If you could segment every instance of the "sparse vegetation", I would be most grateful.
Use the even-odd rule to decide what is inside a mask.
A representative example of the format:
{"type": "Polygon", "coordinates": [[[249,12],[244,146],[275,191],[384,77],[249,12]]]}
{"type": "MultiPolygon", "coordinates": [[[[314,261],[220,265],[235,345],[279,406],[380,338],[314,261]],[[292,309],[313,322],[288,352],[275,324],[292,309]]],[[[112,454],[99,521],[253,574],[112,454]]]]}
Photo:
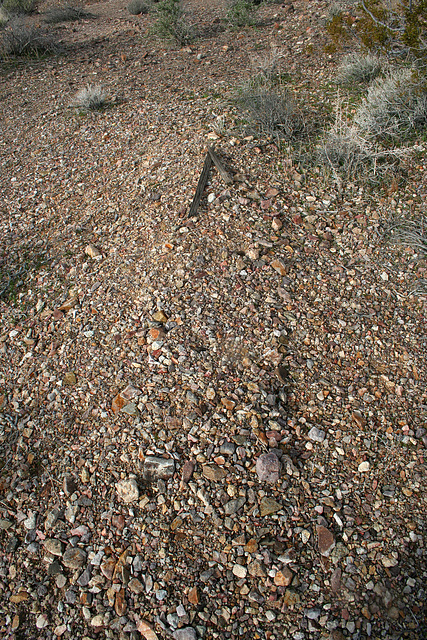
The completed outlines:
{"type": "Polygon", "coordinates": [[[20,15],[31,14],[35,10],[36,6],[36,0],[3,0],[1,7],[2,11],[7,15],[20,15]]]}
{"type": "Polygon", "coordinates": [[[47,54],[56,53],[60,48],[52,35],[41,29],[23,22],[20,19],[16,18],[9,21],[0,34],[0,54],[3,58],[18,57],[40,57],[47,54]]]}
{"type": "MultiPolygon", "coordinates": [[[[411,247],[415,253],[414,258],[415,262],[425,261],[427,258],[427,219],[425,216],[415,220],[409,220],[402,216],[389,219],[383,234],[383,240],[386,244],[399,245],[406,247],[411,247]]],[[[416,295],[427,294],[427,279],[421,278],[415,282],[411,293],[416,295]]]]}
{"type": "Polygon", "coordinates": [[[128,5],[128,10],[131,15],[138,15],[145,14],[149,13],[150,9],[149,5],[143,0],[131,0],[131,1],[128,5]]]}
{"type": "Polygon", "coordinates": [[[82,19],[86,19],[93,18],[94,15],[86,11],[81,8],[70,5],[66,5],[62,7],[56,7],[52,8],[45,12],[43,19],[45,23],[50,24],[55,24],[63,22],[70,22],[77,21],[82,19]]]}
{"type": "Polygon", "coordinates": [[[370,83],[382,73],[384,67],[384,63],[378,56],[371,54],[363,54],[350,54],[344,57],[338,69],[337,80],[338,84],[347,85],[370,83]]]}
{"type": "Polygon", "coordinates": [[[72,103],[72,106],[89,111],[94,111],[103,109],[107,103],[107,95],[102,85],[92,85],[88,84],[85,88],[80,90],[76,95],[72,103]]]}
{"type": "Polygon", "coordinates": [[[267,78],[263,74],[253,77],[238,90],[237,103],[249,117],[250,122],[263,134],[274,135],[280,138],[291,139],[303,131],[304,125],[302,116],[289,89],[281,83],[267,78]]]}
{"type": "Polygon", "coordinates": [[[195,39],[196,35],[196,30],[194,26],[190,24],[188,18],[182,9],[181,0],[162,0],[157,7],[157,11],[158,17],[152,29],[153,33],[162,39],[167,41],[174,42],[181,46],[187,45],[195,39]]]}
{"type": "Polygon", "coordinates": [[[233,0],[227,13],[226,16],[227,21],[231,28],[236,29],[248,26],[251,26],[255,24],[255,18],[256,6],[252,0],[233,0]]]}
{"type": "Polygon", "coordinates": [[[377,80],[369,89],[366,97],[361,104],[356,113],[354,120],[359,129],[367,135],[379,139],[403,139],[418,129],[427,126],[427,86],[425,81],[421,81],[413,70],[404,68],[391,71],[383,78],[377,80]]]}

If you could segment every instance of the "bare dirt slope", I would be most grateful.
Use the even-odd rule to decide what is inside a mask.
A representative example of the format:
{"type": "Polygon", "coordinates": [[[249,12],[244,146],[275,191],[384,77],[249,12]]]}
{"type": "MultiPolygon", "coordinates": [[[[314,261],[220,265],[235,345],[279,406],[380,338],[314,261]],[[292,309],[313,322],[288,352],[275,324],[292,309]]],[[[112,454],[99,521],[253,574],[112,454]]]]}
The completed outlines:
{"type": "Polygon", "coordinates": [[[0,203],[0,637],[27,639],[247,638],[252,640],[372,638],[421,640],[426,637],[426,298],[410,294],[415,280],[426,275],[412,249],[384,248],[379,239],[390,214],[422,214],[427,184],[423,154],[385,185],[337,184],[311,163],[296,163],[296,153],[241,127],[243,116],[230,100],[238,84],[250,74],[253,60],[277,46],[282,50],[281,68],[315,131],[326,124],[336,90],[330,84],[336,60],[325,52],[324,19],[329,3],[296,0],[291,4],[263,6],[257,27],[232,32],[226,28],[222,3],[188,2],[188,8],[202,36],[189,47],[167,47],[148,33],[154,16],[131,17],[123,2],[92,3],[93,19],[48,27],[62,43],[61,54],[37,60],[5,60],[1,67],[0,203]],[[196,218],[186,217],[209,145],[215,145],[234,180],[227,185],[214,168],[196,218]],[[102,112],[84,113],[69,106],[76,92],[87,84],[103,84],[110,102],[102,112]]]}

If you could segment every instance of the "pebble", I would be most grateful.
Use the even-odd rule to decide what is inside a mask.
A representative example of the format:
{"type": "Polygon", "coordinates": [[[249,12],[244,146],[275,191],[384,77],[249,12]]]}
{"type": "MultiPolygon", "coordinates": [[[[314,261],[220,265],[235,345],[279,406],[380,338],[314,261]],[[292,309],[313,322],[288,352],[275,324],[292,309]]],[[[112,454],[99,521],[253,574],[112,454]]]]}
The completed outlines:
{"type": "Polygon", "coordinates": [[[49,624],[49,620],[46,614],[41,614],[37,617],[36,622],[36,626],[38,629],[42,629],[46,628],[49,624]]]}
{"type": "Polygon", "coordinates": [[[268,515],[273,514],[282,509],[282,505],[272,498],[262,497],[260,504],[260,513],[262,517],[268,515]]]}
{"type": "Polygon", "coordinates": [[[265,481],[274,484],[280,479],[281,464],[279,459],[275,453],[266,453],[259,457],[256,463],[256,472],[260,481],[265,481]]]}
{"type": "Polygon", "coordinates": [[[191,627],[184,627],[186,628],[177,629],[173,634],[173,638],[176,640],[197,640],[197,635],[195,630],[191,627]]]}
{"type": "Polygon", "coordinates": [[[363,462],[359,464],[358,469],[359,472],[368,472],[370,469],[370,463],[367,461],[363,461],[363,462]]]}
{"type": "Polygon", "coordinates": [[[318,545],[319,551],[322,556],[328,557],[335,545],[335,539],[333,535],[330,530],[325,527],[321,525],[317,525],[316,531],[317,529],[318,545]]]}
{"type": "Polygon", "coordinates": [[[312,441],[320,443],[324,441],[326,435],[324,431],[314,426],[310,430],[308,434],[308,436],[312,441]]]}
{"type": "Polygon", "coordinates": [[[56,539],[46,539],[44,542],[44,546],[47,551],[53,555],[58,556],[62,556],[64,548],[64,545],[60,540],[56,539]]]}
{"type": "Polygon", "coordinates": [[[227,474],[226,470],[218,466],[210,465],[203,465],[202,470],[204,477],[211,481],[218,482],[224,479],[227,474]]]}
{"type": "Polygon", "coordinates": [[[68,568],[75,569],[79,569],[84,565],[87,556],[86,552],[82,549],[75,547],[66,550],[62,557],[62,563],[68,568]]]}
{"type": "Polygon", "coordinates": [[[151,481],[161,479],[167,479],[172,477],[175,471],[175,463],[173,459],[168,459],[151,456],[147,456],[144,461],[143,466],[143,476],[145,480],[149,480],[151,481]]]}
{"type": "Polygon", "coordinates": [[[127,504],[137,501],[139,498],[139,489],[135,478],[127,478],[129,479],[124,479],[116,483],[116,489],[118,497],[122,501],[127,504]]]}
{"type": "Polygon", "coordinates": [[[233,567],[232,571],[234,575],[240,579],[242,579],[246,577],[247,573],[247,568],[244,566],[240,564],[235,564],[233,567]]]}
{"type": "Polygon", "coordinates": [[[290,585],[294,576],[293,572],[286,566],[281,570],[276,572],[274,579],[274,584],[277,586],[285,586],[285,587],[290,585]]]}

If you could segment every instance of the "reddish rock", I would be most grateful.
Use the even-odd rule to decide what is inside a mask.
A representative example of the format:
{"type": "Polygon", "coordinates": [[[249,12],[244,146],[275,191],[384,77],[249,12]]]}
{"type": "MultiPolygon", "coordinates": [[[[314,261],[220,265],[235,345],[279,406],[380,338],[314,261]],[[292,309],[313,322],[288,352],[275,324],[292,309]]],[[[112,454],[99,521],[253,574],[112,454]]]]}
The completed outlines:
{"type": "Polygon", "coordinates": [[[256,466],[256,472],[260,481],[265,481],[271,483],[275,483],[279,480],[281,468],[281,464],[279,459],[275,453],[271,452],[262,455],[257,459],[256,466]]]}
{"type": "Polygon", "coordinates": [[[333,535],[325,526],[318,525],[317,527],[318,545],[320,554],[324,556],[329,556],[330,552],[335,546],[335,540],[333,535]]]}

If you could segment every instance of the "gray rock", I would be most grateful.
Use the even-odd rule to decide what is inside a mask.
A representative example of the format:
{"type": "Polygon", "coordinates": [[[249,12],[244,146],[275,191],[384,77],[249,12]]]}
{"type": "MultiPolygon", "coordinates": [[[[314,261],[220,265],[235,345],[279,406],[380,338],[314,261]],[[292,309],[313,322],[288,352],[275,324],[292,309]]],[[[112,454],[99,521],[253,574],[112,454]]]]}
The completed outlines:
{"type": "Polygon", "coordinates": [[[230,515],[235,513],[245,504],[246,500],[244,497],[242,497],[229,501],[226,505],[225,503],[224,510],[226,515],[230,515]]]}
{"type": "Polygon", "coordinates": [[[64,548],[64,545],[60,540],[56,539],[46,539],[44,542],[44,548],[50,553],[55,556],[62,556],[64,548]]]}
{"type": "Polygon", "coordinates": [[[197,638],[196,631],[191,627],[186,627],[181,629],[177,629],[173,634],[173,638],[176,640],[197,640],[197,638]]]}
{"type": "Polygon", "coordinates": [[[44,525],[45,531],[47,531],[54,527],[61,515],[61,511],[59,509],[55,508],[48,512],[48,513],[46,517],[44,525]]]}
{"type": "Polygon", "coordinates": [[[265,481],[271,483],[275,483],[279,480],[281,469],[281,463],[278,457],[275,453],[270,452],[262,455],[259,457],[256,463],[256,472],[260,481],[265,481]]]}
{"type": "Polygon", "coordinates": [[[167,479],[173,476],[175,469],[175,463],[173,459],[166,459],[153,456],[149,456],[144,460],[143,469],[143,476],[145,480],[149,480],[151,481],[161,479],[167,479]]]}
{"type": "Polygon", "coordinates": [[[87,556],[86,552],[81,549],[77,547],[73,548],[67,549],[63,555],[62,560],[63,564],[67,567],[73,569],[77,569],[81,568],[84,564],[87,556]]]}

